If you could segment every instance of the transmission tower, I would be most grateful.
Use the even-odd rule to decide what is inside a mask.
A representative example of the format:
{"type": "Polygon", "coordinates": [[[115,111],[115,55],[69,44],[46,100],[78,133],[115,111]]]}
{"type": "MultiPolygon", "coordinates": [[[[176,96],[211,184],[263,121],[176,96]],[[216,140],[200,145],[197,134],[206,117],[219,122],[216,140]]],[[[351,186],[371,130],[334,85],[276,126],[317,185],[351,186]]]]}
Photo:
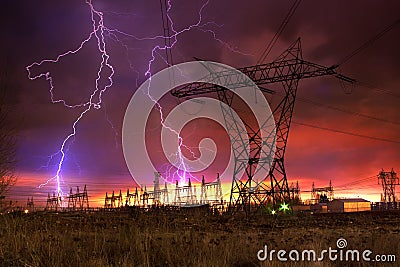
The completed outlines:
{"type": "Polygon", "coordinates": [[[300,189],[299,184],[297,180],[295,185],[293,182],[292,182],[289,188],[290,192],[290,198],[293,204],[300,204],[301,202],[301,200],[300,189]]]}
{"type": "Polygon", "coordinates": [[[386,172],[382,169],[380,173],[378,175],[378,184],[381,182],[383,190],[383,194],[384,198],[383,197],[384,202],[389,203],[395,203],[396,199],[395,194],[395,187],[396,185],[400,185],[399,180],[396,173],[393,169],[389,172],[386,172]]]}
{"type": "Polygon", "coordinates": [[[155,177],[154,181],[153,194],[154,199],[153,200],[153,204],[160,204],[161,192],[159,182],[159,180],[161,176],[162,175],[158,172],[154,172],[155,177]]]}
{"type": "MultiPolygon", "coordinates": [[[[267,176],[263,178],[261,182],[254,185],[253,181],[257,164],[262,164],[271,159],[261,157],[270,154],[271,148],[266,140],[262,140],[260,128],[265,127],[272,118],[268,118],[255,129],[244,122],[249,139],[250,154],[245,152],[246,148],[243,144],[243,140],[230,139],[235,161],[235,167],[232,183],[229,210],[234,213],[243,209],[248,215],[251,208],[266,208],[269,202],[276,206],[283,201],[290,202],[290,194],[285,167],[284,159],[298,85],[300,79],[331,75],[343,81],[353,83],[355,80],[339,74],[335,70],[337,66],[327,67],[303,60],[300,39],[298,39],[276,59],[270,63],[241,68],[239,70],[250,78],[258,85],[260,90],[267,93],[273,93],[273,91],[259,86],[267,84],[280,83],[284,91],[284,96],[273,111],[276,128],[276,148],[271,167],[267,176]],[[246,178],[237,177],[239,172],[244,169],[246,178]],[[244,159],[243,155],[248,156],[244,159]]],[[[224,71],[223,75],[210,72],[209,83],[201,83],[191,84],[172,90],[172,95],[179,98],[194,96],[202,94],[216,92],[220,101],[231,107],[234,94],[225,88],[239,88],[248,86],[241,81],[239,72],[224,71]],[[217,81],[226,87],[214,85],[217,81]]],[[[237,131],[234,127],[237,123],[233,114],[221,105],[223,115],[228,132],[237,131]]]]}
{"type": "Polygon", "coordinates": [[[165,180],[164,187],[161,191],[162,196],[164,197],[162,197],[163,201],[162,199],[164,205],[170,204],[169,203],[169,194],[167,184],[167,183],[165,180]]]}
{"type": "Polygon", "coordinates": [[[46,204],[46,210],[56,210],[56,211],[61,208],[62,208],[62,198],[60,194],[58,193],[57,197],[53,191],[53,195],[51,197],[49,192],[46,204]]]}
{"type": "Polygon", "coordinates": [[[223,200],[222,188],[219,174],[218,172],[216,181],[206,183],[203,175],[202,178],[201,187],[200,204],[210,204],[221,203],[223,200]]]}
{"type": "Polygon", "coordinates": [[[174,199],[174,205],[180,205],[181,201],[181,197],[180,195],[181,187],[180,189],[177,179],[176,182],[175,192],[174,199]]]}
{"type": "Polygon", "coordinates": [[[127,189],[125,205],[129,206],[133,205],[134,206],[139,206],[140,203],[138,190],[136,186],[134,193],[130,193],[129,188],[127,189]]]}
{"type": "Polygon", "coordinates": [[[333,200],[334,196],[334,190],[332,185],[332,181],[330,179],[329,186],[323,187],[315,187],[314,182],[312,183],[311,196],[311,201],[313,204],[322,203],[326,203],[333,200]]]}
{"type": "Polygon", "coordinates": [[[74,211],[79,208],[81,210],[83,210],[85,208],[89,209],[89,203],[86,185],[84,187],[84,191],[82,192],[79,191],[79,186],[77,186],[77,189],[75,194],[73,194],[72,189],[71,187],[70,189],[70,193],[68,197],[68,209],[70,210],[74,210],[74,211]]]}
{"type": "Polygon", "coordinates": [[[27,205],[27,209],[32,212],[35,210],[35,204],[34,206],[33,195],[30,199],[28,196],[27,205]]]}
{"type": "Polygon", "coordinates": [[[120,191],[119,195],[116,195],[113,190],[112,193],[113,194],[109,197],[107,192],[106,192],[104,208],[118,208],[123,206],[123,198],[121,190],[120,191]]]}

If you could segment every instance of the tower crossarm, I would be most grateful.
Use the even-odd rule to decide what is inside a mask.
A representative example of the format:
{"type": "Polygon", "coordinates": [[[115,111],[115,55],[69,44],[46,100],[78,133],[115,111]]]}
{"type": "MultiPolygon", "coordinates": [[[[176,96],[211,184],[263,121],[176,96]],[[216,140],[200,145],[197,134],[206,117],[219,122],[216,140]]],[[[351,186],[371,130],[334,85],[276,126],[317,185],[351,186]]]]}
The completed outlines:
{"type": "MultiPolygon", "coordinates": [[[[179,98],[187,97],[216,92],[225,91],[228,87],[231,88],[237,89],[249,86],[249,84],[242,77],[242,73],[246,74],[251,80],[255,82],[258,86],[286,81],[303,79],[321,76],[333,76],[345,82],[354,83],[355,80],[336,72],[337,65],[327,67],[298,58],[290,58],[292,59],[277,60],[270,63],[240,68],[236,71],[222,71],[215,73],[211,73],[204,79],[210,82],[206,83],[195,83],[189,84],[171,91],[172,95],[179,98]],[[225,85],[225,87],[213,84],[216,83],[225,85]]],[[[259,87],[260,90],[267,93],[273,93],[273,91],[265,88],[259,87]]]]}

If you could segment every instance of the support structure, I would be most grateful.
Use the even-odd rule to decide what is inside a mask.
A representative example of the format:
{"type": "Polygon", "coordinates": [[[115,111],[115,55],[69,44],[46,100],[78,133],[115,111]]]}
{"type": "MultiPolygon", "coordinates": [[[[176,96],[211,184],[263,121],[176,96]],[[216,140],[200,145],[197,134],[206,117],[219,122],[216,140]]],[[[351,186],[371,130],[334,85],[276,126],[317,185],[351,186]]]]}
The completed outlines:
{"type": "Polygon", "coordinates": [[[311,196],[311,201],[313,204],[320,203],[326,203],[334,199],[334,191],[331,180],[330,179],[329,186],[323,187],[316,187],[314,186],[314,182],[312,183],[311,196]]]}
{"type": "Polygon", "coordinates": [[[301,201],[300,189],[298,181],[296,181],[296,184],[292,183],[291,184],[289,188],[290,193],[290,197],[293,204],[299,204],[303,201],[301,201]]]}
{"type": "Polygon", "coordinates": [[[174,199],[173,205],[177,206],[197,204],[197,200],[193,190],[195,190],[194,187],[191,182],[190,178],[189,177],[188,185],[179,186],[179,184],[177,180],[176,183],[174,199]]]}
{"type": "Polygon", "coordinates": [[[193,189],[191,181],[191,179],[189,178],[187,186],[182,186],[181,190],[182,190],[184,198],[184,203],[190,205],[195,204],[195,198],[193,193],[193,189]]]}
{"type": "Polygon", "coordinates": [[[382,184],[383,194],[383,201],[386,203],[396,203],[395,188],[396,185],[400,185],[399,180],[396,173],[393,169],[389,172],[386,172],[382,169],[380,173],[378,175],[378,184],[380,183],[382,184]]]}
{"type": "Polygon", "coordinates": [[[140,199],[140,203],[144,206],[146,206],[150,204],[158,206],[161,205],[166,204],[169,202],[169,198],[167,186],[167,185],[166,181],[162,190],[160,187],[160,182],[161,174],[158,172],[154,172],[155,177],[153,183],[153,190],[151,191],[147,191],[146,185],[144,188],[144,192],[142,188],[141,190],[140,199]],[[151,201],[150,203],[148,202],[151,201]]]}
{"type": "Polygon", "coordinates": [[[175,193],[174,197],[174,201],[173,204],[176,205],[180,205],[181,201],[182,203],[180,194],[181,188],[179,186],[179,184],[177,180],[176,179],[175,193]]]}
{"type": "Polygon", "coordinates": [[[33,212],[35,209],[34,201],[33,200],[33,195],[30,199],[28,196],[27,205],[27,209],[31,212],[33,212]]]}
{"type": "Polygon", "coordinates": [[[55,210],[56,211],[62,208],[62,198],[60,194],[59,194],[56,196],[54,192],[53,192],[52,198],[48,192],[48,196],[46,204],[46,210],[51,210],[51,211],[55,210]]]}
{"type": "MultiPolygon", "coordinates": [[[[244,122],[246,129],[239,128],[232,111],[230,111],[221,104],[222,111],[228,132],[237,133],[230,139],[235,161],[234,174],[232,181],[229,209],[232,213],[239,211],[245,211],[248,215],[252,209],[267,208],[268,204],[276,207],[279,203],[290,201],[290,194],[285,166],[285,154],[299,80],[309,78],[330,75],[347,82],[355,82],[351,78],[338,74],[335,70],[338,66],[327,67],[303,60],[300,39],[299,39],[271,63],[252,66],[239,69],[256,83],[261,91],[273,94],[272,90],[262,88],[261,85],[272,84],[280,84],[284,92],[284,96],[273,110],[273,118],[268,118],[256,128],[252,127],[244,122]],[[271,147],[267,146],[269,140],[262,140],[261,131],[274,118],[276,127],[276,149],[272,161],[270,157],[271,147]],[[267,177],[257,177],[262,182],[254,184],[255,171],[258,164],[263,164],[273,161],[267,177]],[[247,133],[249,138],[250,153],[247,153],[246,144],[240,136],[244,129],[247,133]],[[237,177],[241,170],[245,170],[245,177],[237,177]]],[[[230,107],[234,96],[232,92],[224,87],[239,88],[248,86],[239,77],[240,73],[227,71],[220,73],[214,73],[210,70],[210,76],[206,77],[209,83],[190,84],[171,91],[172,95],[180,98],[194,96],[209,93],[217,93],[219,100],[230,107]],[[213,84],[217,82],[226,86],[223,87],[213,84]]]]}
{"type": "Polygon", "coordinates": [[[143,188],[141,188],[140,199],[141,205],[146,206],[150,205],[149,204],[149,199],[150,197],[148,192],[147,191],[147,187],[145,186],[143,191],[143,188]]]}
{"type": "Polygon", "coordinates": [[[158,205],[161,203],[161,192],[159,182],[161,175],[159,172],[154,172],[155,180],[154,178],[153,197],[153,204],[158,205]]]}
{"type": "Polygon", "coordinates": [[[106,191],[105,202],[104,207],[107,208],[118,208],[123,206],[123,202],[122,193],[120,189],[119,195],[116,195],[113,190],[111,197],[110,195],[109,197],[107,192],[106,191]]]}
{"type": "Polygon", "coordinates": [[[162,197],[163,201],[162,199],[164,205],[169,204],[169,194],[167,186],[167,182],[165,180],[164,187],[161,192],[162,197]]]}
{"type": "MultiPolygon", "coordinates": [[[[132,194],[129,188],[127,189],[125,197],[125,206],[138,206],[146,208],[152,205],[158,206],[163,205],[186,206],[207,204],[213,206],[219,205],[220,206],[225,204],[223,201],[222,187],[219,173],[215,181],[206,183],[204,176],[202,178],[200,198],[197,197],[196,184],[192,184],[190,178],[187,185],[179,185],[177,180],[175,188],[169,191],[167,182],[165,181],[162,190],[159,184],[161,175],[156,171],[153,183],[153,191],[148,191],[146,186],[142,186],[139,193],[137,186],[132,194]],[[170,194],[172,199],[170,200],[170,194]]],[[[120,194],[117,195],[113,192],[110,197],[106,191],[104,207],[107,208],[117,208],[122,206],[122,194],[120,189],[120,194]]]]}
{"type": "Polygon", "coordinates": [[[76,193],[74,194],[73,195],[72,188],[70,188],[70,193],[68,197],[68,209],[71,210],[79,210],[88,209],[89,207],[89,203],[86,185],[85,184],[83,192],[80,192],[79,190],[79,186],[77,186],[76,193]]]}
{"type": "Polygon", "coordinates": [[[136,186],[134,193],[130,193],[129,188],[127,190],[125,201],[125,205],[129,206],[133,205],[134,206],[138,206],[140,203],[140,201],[137,187],[136,186]]]}
{"type": "Polygon", "coordinates": [[[206,183],[203,175],[202,179],[201,188],[200,204],[213,204],[220,203],[223,201],[222,188],[219,174],[217,174],[217,178],[215,182],[212,182],[206,183]]]}

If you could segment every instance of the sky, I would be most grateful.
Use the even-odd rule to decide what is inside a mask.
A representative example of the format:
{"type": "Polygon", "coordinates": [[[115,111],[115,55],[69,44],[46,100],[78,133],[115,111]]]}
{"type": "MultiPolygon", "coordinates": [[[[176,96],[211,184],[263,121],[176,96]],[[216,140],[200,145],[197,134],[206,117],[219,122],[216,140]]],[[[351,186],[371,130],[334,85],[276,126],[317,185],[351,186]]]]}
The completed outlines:
{"type": "MultiPolygon", "coordinates": [[[[399,107],[400,65],[400,27],[398,23],[388,32],[339,67],[340,73],[355,79],[358,83],[342,85],[335,77],[321,77],[300,81],[297,96],[285,159],[289,184],[298,180],[304,197],[308,199],[312,181],[317,187],[327,186],[331,179],[337,196],[360,196],[375,201],[379,201],[382,188],[378,185],[376,176],[380,170],[400,169],[400,111],[399,107]]],[[[93,29],[90,6],[84,1],[17,1],[4,2],[0,18],[2,24],[1,61],[2,77],[8,84],[8,102],[13,111],[12,116],[18,127],[18,163],[16,173],[18,180],[10,196],[23,204],[28,196],[33,196],[40,203],[48,193],[58,190],[54,179],[41,186],[56,175],[61,156],[58,152],[64,140],[72,131],[72,125],[86,107],[71,108],[64,106],[85,103],[95,88],[102,56],[94,36],[84,43],[79,51],[61,57],[58,63],[50,62],[32,66],[30,77],[26,68],[33,63],[48,59],[54,60],[59,55],[78,49],[93,29]],[[53,84],[52,96],[49,81],[44,78],[29,79],[48,72],[53,84]]],[[[166,68],[165,51],[154,47],[164,47],[163,27],[159,1],[94,1],[93,8],[103,14],[104,38],[108,62],[112,69],[106,66],[100,71],[99,87],[104,88],[109,82],[108,78],[112,73],[112,84],[102,95],[100,109],[91,108],[76,125],[76,135],[66,143],[67,152],[61,169],[61,186],[64,192],[69,192],[69,188],[87,184],[90,196],[100,202],[106,191],[134,188],[136,184],[128,169],[123,155],[122,128],[125,112],[132,96],[148,77],[149,61],[151,74],[166,68]]],[[[171,50],[174,64],[192,61],[194,57],[226,64],[236,68],[255,65],[282,22],[293,1],[176,1],[172,0],[169,15],[177,34],[174,46],[171,50]]],[[[396,1],[318,1],[302,0],[264,63],[270,62],[300,36],[304,60],[327,66],[338,64],[350,54],[399,18],[400,3],[396,1]]],[[[202,172],[192,174],[198,181],[203,173],[210,182],[225,169],[230,156],[229,139],[221,124],[203,119],[187,123],[181,133],[190,147],[197,147],[204,138],[212,139],[218,151],[212,164],[202,172]]],[[[160,143],[161,130],[158,111],[154,108],[145,127],[147,149],[158,170],[164,172],[169,165],[160,143]]],[[[181,102],[167,93],[159,102],[166,114],[181,102]]],[[[147,178],[138,178],[140,184],[153,182],[153,174],[150,170],[147,178]]],[[[280,99],[280,95],[267,96],[272,108],[280,99]]],[[[249,118],[248,112],[237,113],[245,120],[249,118]]],[[[229,188],[229,179],[224,177],[225,188],[229,188]]],[[[200,157],[199,150],[194,148],[193,152],[200,157]]],[[[181,109],[186,113],[198,112],[181,109]]],[[[190,157],[188,151],[183,151],[184,155],[190,157]]],[[[97,94],[94,101],[100,101],[97,94]]]]}

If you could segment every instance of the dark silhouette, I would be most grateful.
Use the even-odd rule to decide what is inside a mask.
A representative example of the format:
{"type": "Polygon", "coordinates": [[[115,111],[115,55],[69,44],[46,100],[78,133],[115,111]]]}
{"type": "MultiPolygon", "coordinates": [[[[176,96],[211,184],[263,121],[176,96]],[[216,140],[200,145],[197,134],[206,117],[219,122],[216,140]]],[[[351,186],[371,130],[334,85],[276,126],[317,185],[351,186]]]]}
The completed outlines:
{"type": "Polygon", "coordinates": [[[14,175],[14,171],[16,166],[16,153],[17,145],[16,130],[15,125],[11,119],[11,110],[10,106],[7,101],[7,95],[10,91],[10,87],[7,81],[7,74],[4,70],[0,74],[0,204],[5,197],[5,193],[7,193],[11,187],[15,184],[16,180],[14,175]]]}

